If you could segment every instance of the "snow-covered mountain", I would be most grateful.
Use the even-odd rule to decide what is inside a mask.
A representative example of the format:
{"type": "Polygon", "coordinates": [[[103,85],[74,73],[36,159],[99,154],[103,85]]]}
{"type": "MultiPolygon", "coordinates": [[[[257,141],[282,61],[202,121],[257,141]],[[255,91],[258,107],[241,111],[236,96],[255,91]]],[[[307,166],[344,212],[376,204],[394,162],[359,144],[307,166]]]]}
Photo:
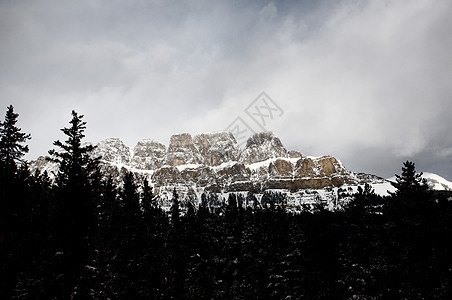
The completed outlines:
{"type": "MultiPolygon", "coordinates": [[[[109,138],[98,143],[93,155],[101,157],[101,166],[106,174],[112,175],[120,184],[123,175],[127,170],[133,172],[138,181],[147,178],[162,200],[162,206],[168,205],[173,188],[177,189],[182,198],[198,196],[203,192],[225,194],[232,192],[246,193],[252,189],[258,196],[268,189],[286,193],[289,207],[296,208],[307,203],[323,202],[332,207],[340,207],[340,200],[346,201],[348,196],[356,190],[358,185],[370,183],[378,194],[385,195],[394,190],[389,181],[373,175],[353,172],[349,170],[336,158],[331,156],[311,157],[296,151],[288,151],[277,136],[269,132],[259,133],[251,136],[247,142],[245,149],[241,149],[231,133],[220,132],[195,135],[193,138],[188,132],[171,136],[168,147],[154,140],[146,139],[138,142],[133,149],[128,147],[119,138],[109,138]]],[[[57,165],[41,157],[30,163],[30,170],[46,171],[51,174],[57,170],[57,165]]],[[[452,190],[452,183],[434,174],[426,173],[424,175],[435,189],[452,190]]]]}
{"type": "MultiPolygon", "coordinates": [[[[451,182],[440,176],[436,174],[427,172],[423,172],[422,178],[427,180],[427,183],[432,190],[445,191],[452,191],[452,182],[451,182]]],[[[386,179],[390,182],[394,182],[396,181],[396,177],[394,175],[393,177],[386,179]]]]}
{"type": "Polygon", "coordinates": [[[428,184],[432,190],[439,190],[452,191],[452,182],[451,182],[436,174],[427,172],[424,172],[422,177],[426,179],[428,184]]]}

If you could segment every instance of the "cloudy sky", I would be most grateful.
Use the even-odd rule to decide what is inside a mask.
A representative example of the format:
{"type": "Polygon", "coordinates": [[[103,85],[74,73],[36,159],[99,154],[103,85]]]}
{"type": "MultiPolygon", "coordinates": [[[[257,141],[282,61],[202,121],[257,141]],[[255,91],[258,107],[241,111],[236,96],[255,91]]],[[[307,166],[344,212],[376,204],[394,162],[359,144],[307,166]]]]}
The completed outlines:
{"type": "Polygon", "coordinates": [[[96,142],[108,137],[119,137],[129,146],[146,137],[167,144],[172,133],[188,132],[193,134],[224,130],[238,118],[255,132],[261,129],[246,110],[263,104],[253,101],[264,91],[281,110],[263,126],[278,135],[287,148],[311,155],[331,154],[339,158],[350,169],[388,177],[400,172],[402,162],[408,159],[415,162],[419,171],[430,171],[452,180],[452,2],[444,0],[382,1],[253,1],[150,1],[139,0],[119,1],[22,1],[2,0],[0,4],[0,101],[3,117],[7,105],[13,104],[19,115],[20,128],[32,134],[28,159],[46,154],[55,139],[63,138],[58,129],[68,125],[72,108],[84,115],[88,124],[87,139],[96,142]]]}

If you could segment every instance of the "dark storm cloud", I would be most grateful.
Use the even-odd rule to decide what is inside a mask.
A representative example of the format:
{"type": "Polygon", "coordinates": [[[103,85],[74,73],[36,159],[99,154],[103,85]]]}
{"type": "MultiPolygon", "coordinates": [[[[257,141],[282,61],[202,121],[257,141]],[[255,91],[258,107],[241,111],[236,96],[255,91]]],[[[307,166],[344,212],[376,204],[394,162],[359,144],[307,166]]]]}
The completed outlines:
{"type": "Polygon", "coordinates": [[[58,129],[67,125],[72,108],[84,114],[88,123],[88,138],[93,141],[117,135],[132,147],[138,139],[150,137],[166,143],[172,133],[187,131],[193,133],[222,130],[234,120],[261,91],[265,91],[284,109],[284,116],[267,127],[281,137],[286,146],[312,155],[331,154],[341,158],[348,168],[388,177],[399,171],[402,160],[413,159],[422,170],[438,173],[451,179],[452,136],[451,108],[452,38],[451,2],[445,1],[342,1],[332,4],[328,1],[135,1],[1,1],[0,6],[0,66],[0,102],[2,107],[12,103],[20,114],[21,128],[33,134],[30,159],[46,153],[54,139],[59,137],[58,129]]]}

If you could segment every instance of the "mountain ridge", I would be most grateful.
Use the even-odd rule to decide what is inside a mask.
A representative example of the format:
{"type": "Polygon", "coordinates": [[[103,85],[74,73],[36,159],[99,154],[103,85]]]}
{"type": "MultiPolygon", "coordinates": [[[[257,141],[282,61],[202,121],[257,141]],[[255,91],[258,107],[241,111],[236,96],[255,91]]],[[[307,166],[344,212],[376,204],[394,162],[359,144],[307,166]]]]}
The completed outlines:
{"type": "MultiPolygon", "coordinates": [[[[328,155],[318,157],[308,156],[299,151],[287,150],[277,136],[270,132],[257,133],[249,138],[244,149],[240,147],[232,134],[228,132],[200,133],[194,136],[187,133],[171,135],[168,146],[151,139],[140,140],[133,148],[127,146],[118,138],[110,138],[100,141],[92,155],[96,157],[101,156],[101,167],[105,174],[111,175],[117,183],[121,184],[123,175],[128,171],[133,172],[138,183],[146,177],[155,191],[153,192],[161,197],[163,206],[169,206],[172,190],[176,188],[181,197],[199,198],[202,193],[227,194],[231,192],[245,193],[252,191],[260,195],[267,191],[276,191],[285,193],[294,207],[303,203],[325,202],[332,207],[339,207],[346,202],[351,192],[356,191],[357,186],[367,183],[371,184],[379,194],[385,195],[391,187],[389,180],[373,175],[355,172],[347,169],[338,158],[328,155]]],[[[58,166],[44,157],[40,157],[30,163],[30,170],[49,173],[57,171],[58,166]]]]}

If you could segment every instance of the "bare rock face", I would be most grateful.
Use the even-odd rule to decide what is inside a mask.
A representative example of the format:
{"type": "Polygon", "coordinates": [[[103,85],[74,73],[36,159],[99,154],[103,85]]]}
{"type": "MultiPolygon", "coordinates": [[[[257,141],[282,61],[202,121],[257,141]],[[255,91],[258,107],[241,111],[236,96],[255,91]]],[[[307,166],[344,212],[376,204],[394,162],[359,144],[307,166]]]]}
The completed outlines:
{"type": "Polygon", "coordinates": [[[166,146],[153,140],[149,139],[145,139],[137,143],[133,150],[133,156],[131,162],[131,166],[138,169],[149,170],[154,170],[163,166],[166,158],[166,146]]]}
{"type": "Polygon", "coordinates": [[[295,178],[292,180],[282,180],[272,179],[264,182],[264,187],[272,189],[287,189],[293,192],[304,189],[323,189],[321,188],[336,186],[336,187],[349,182],[343,177],[331,178],[325,177],[323,178],[295,178]]]}
{"type": "Polygon", "coordinates": [[[156,170],[152,176],[152,182],[153,182],[158,186],[164,186],[169,184],[167,183],[176,184],[181,183],[182,179],[181,175],[179,171],[176,167],[167,166],[163,166],[163,167],[156,170]]]}
{"type": "Polygon", "coordinates": [[[293,165],[288,161],[282,159],[278,159],[269,164],[269,173],[272,177],[281,178],[292,177],[293,175],[293,165]]]}
{"type": "Polygon", "coordinates": [[[295,176],[303,178],[304,177],[315,177],[320,175],[320,171],[317,164],[315,163],[313,159],[309,158],[303,158],[299,160],[298,160],[295,167],[295,176]]]}
{"type": "Polygon", "coordinates": [[[227,132],[222,132],[218,133],[199,134],[194,137],[194,143],[197,148],[202,156],[206,165],[209,166],[216,166],[221,164],[225,162],[236,161],[240,160],[241,151],[240,147],[237,143],[234,137],[231,133],[227,132]]]}
{"type": "Polygon", "coordinates": [[[236,163],[221,169],[216,172],[217,176],[217,180],[218,184],[224,187],[232,184],[236,182],[246,182],[250,180],[250,176],[251,174],[250,170],[246,168],[244,164],[240,163],[236,163]]]}
{"type": "Polygon", "coordinates": [[[347,171],[343,166],[336,158],[329,156],[324,156],[317,158],[302,158],[297,161],[295,168],[295,176],[303,178],[304,177],[326,177],[336,175],[346,175],[347,171]]]}
{"type": "Polygon", "coordinates": [[[270,132],[263,132],[252,135],[248,140],[246,147],[242,154],[242,162],[246,164],[250,164],[266,160],[271,158],[282,157],[288,157],[288,153],[282,144],[279,138],[270,132]]]}
{"type": "Polygon", "coordinates": [[[336,158],[329,156],[324,156],[320,158],[319,158],[317,162],[321,170],[321,174],[324,176],[331,176],[335,174],[338,175],[344,175],[347,171],[343,166],[336,158]]]}
{"type": "Polygon", "coordinates": [[[203,158],[195,146],[191,135],[187,133],[184,133],[171,136],[166,158],[166,164],[171,166],[175,166],[187,164],[203,164],[204,162],[203,158]]]}
{"type": "Polygon", "coordinates": [[[196,185],[204,187],[210,185],[216,184],[216,177],[212,169],[206,166],[200,166],[202,167],[194,168],[187,168],[181,171],[181,176],[185,184],[188,185],[194,186],[196,185]]]}
{"type": "Polygon", "coordinates": [[[93,153],[93,156],[100,156],[101,160],[106,161],[110,163],[117,164],[129,164],[131,160],[130,148],[125,145],[119,138],[108,138],[98,143],[93,153]]]}

